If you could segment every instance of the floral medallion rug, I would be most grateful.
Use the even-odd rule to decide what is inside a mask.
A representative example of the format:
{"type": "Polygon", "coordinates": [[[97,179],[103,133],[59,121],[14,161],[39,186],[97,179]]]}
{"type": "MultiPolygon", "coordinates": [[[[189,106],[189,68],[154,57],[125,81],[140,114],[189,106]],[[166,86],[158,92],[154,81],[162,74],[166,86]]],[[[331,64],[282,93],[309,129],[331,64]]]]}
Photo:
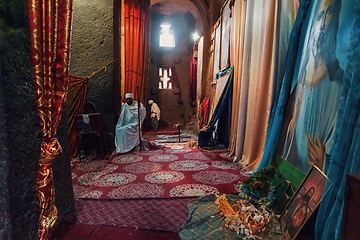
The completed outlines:
{"type": "Polygon", "coordinates": [[[220,153],[204,152],[199,149],[186,147],[186,144],[178,143],[164,144],[164,148],[146,151],[133,151],[129,153],[119,155],[113,154],[108,160],[88,159],[82,162],[76,161],[72,161],[72,174],[74,193],[76,198],[87,199],[129,199],[162,198],[196,197],[203,196],[215,193],[219,194],[226,193],[236,193],[238,182],[244,180],[245,176],[240,173],[242,167],[236,163],[230,161],[220,153]]]}

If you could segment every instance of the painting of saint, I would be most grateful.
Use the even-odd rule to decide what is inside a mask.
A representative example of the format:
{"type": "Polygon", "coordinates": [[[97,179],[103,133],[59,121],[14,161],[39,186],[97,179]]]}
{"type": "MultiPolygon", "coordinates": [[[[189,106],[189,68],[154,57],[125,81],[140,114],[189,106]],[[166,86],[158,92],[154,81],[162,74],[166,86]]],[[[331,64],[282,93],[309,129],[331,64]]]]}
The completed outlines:
{"type": "Polygon", "coordinates": [[[319,168],[314,165],[309,172],[305,178],[303,182],[285,210],[280,219],[280,223],[286,239],[294,239],[298,234],[301,229],[309,218],[320,202],[324,194],[325,194],[330,184],[326,185],[327,189],[325,189],[325,185],[328,180],[326,176],[322,172],[319,168]]]}
{"type": "Polygon", "coordinates": [[[328,166],[330,150],[332,146],[339,103],[343,76],[343,69],[340,68],[336,50],[336,43],[339,20],[339,14],[341,6],[341,1],[335,0],[319,0],[313,2],[310,14],[308,20],[308,28],[304,38],[304,42],[300,58],[297,63],[296,87],[292,117],[287,128],[286,138],[283,149],[282,156],[290,161],[306,173],[310,167],[315,164],[325,172],[328,166]]]}

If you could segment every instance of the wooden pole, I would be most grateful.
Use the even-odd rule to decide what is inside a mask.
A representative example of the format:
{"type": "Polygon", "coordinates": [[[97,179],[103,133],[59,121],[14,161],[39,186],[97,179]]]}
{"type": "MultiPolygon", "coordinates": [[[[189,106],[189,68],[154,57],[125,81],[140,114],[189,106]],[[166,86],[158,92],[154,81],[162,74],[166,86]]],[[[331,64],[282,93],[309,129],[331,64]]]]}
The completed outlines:
{"type": "Polygon", "coordinates": [[[141,124],[140,109],[140,90],[139,86],[137,86],[138,92],[137,105],[138,103],[138,117],[139,129],[138,134],[139,132],[139,138],[140,154],[141,152],[142,145],[141,132],[141,124]]]}

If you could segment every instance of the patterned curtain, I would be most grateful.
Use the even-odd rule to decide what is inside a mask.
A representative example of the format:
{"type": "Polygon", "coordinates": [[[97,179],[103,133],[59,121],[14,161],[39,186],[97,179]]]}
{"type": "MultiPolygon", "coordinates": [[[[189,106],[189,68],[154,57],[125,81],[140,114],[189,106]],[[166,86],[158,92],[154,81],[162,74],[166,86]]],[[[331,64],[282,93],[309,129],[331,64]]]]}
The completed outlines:
{"type": "Polygon", "coordinates": [[[31,50],[31,56],[33,68],[34,88],[38,114],[42,132],[41,156],[39,162],[40,167],[38,172],[37,183],[37,201],[40,211],[39,228],[38,233],[40,239],[50,239],[52,231],[51,231],[57,220],[57,209],[54,203],[55,189],[54,190],[52,165],[54,160],[62,151],[61,147],[55,135],[58,127],[62,111],[68,84],[68,68],[70,48],[70,40],[72,9],[72,0],[28,0],[28,10],[31,50]]]}
{"type": "Polygon", "coordinates": [[[150,2],[141,0],[122,0],[121,21],[121,64],[122,68],[121,77],[121,95],[123,98],[125,94],[129,92],[134,94],[134,99],[138,99],[140,93],[140,101],[145,102],[147,83],[147,79],[149,62],[150,36],[150,2]]]}
{"type": "Polygon", "coordinates": [[[68,78],[69,84],[69,88],[67,94],[66,105],[68,113],[68,125],[69,129],[68,131],[69,139],[70,157],[75,159],[77,152],[77,147],[78,147],[76,139],[75,115],[83,113],[85,102],[87,90],[88,82],[88,78],[82,78],[70,75],[68,78]]]}

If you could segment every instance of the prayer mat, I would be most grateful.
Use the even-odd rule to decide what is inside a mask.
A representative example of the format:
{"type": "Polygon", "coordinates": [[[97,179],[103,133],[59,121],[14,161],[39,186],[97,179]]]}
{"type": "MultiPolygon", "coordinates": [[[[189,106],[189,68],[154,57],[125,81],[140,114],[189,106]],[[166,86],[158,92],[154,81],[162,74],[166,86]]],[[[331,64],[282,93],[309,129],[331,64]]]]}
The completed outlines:
{"type": "MultiPolygon", "coordinates": [[[[206,239],[219,239],[223,240],[244,239],[250,239],[243,235],[236,232],[225,226],[224,216],[221,213],[215,201],[217,199],[215,195],[209,195],[204,197],[198,198],[190,201],[188,205],[188,218],[178,230],[179,236],[181,240],[206,239]]],[[[285,239],[280,229],[280,225],[276,220],[272,220],[267,225],[262,235],[253,239],[261,239],[272,240],[285,239]]],[[[237,194],[227,194],[226,197],[230,205],[236,204],[235,203],[242,198],[237,194]]]]}
{"type": "Polygon", "coordinates": [[[72,174],[74,194],[76,198],[89,199],[129,199],[162,198],[197,197],[217,193],[217,194],[228,193],[237,193],[236,186],[238,182],[244,180],[245,176],[240,173],[241,167],[239,164],[229,161],[222,157],[221,153],[203,152],[199,149],[193,148],[188,148],[185,144],[177,143],[173,144],[166,144],[164,148],[160,149],[145,151],[135,151],[125,154],[111,156],[108,161],[104,160],[87,160],[82,162],[72,161],[72,174]]]}

